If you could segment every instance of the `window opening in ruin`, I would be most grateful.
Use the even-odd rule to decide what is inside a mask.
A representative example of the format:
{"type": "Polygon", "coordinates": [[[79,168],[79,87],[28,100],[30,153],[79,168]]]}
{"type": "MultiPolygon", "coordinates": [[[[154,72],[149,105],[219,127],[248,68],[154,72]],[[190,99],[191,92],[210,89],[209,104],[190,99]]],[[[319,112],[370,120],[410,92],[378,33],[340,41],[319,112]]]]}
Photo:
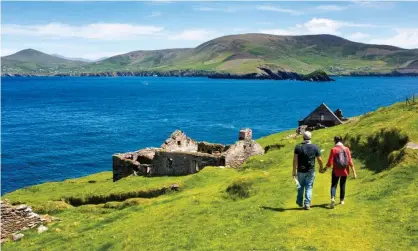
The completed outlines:
{"type": "Polygon", "coordinates": [[[198,162],[196,161],[194,161],[195,169],[197,173],[199,170],[198,162]]]}
{"type": "Polygon", "coordinates": [[[181,141],[177,141],[178,146],[181,146],[181,141]]]}
{"type": "Polygon", "coordinates": [[[170,158],[168,158],[168,168],[171,169],[173,168],[173,160],[170,158]]]}
{"type": "Polygon", "coordinates": [[[322,112],[320,115],[320,121],[324,121],[324,114],[322,112]]]}

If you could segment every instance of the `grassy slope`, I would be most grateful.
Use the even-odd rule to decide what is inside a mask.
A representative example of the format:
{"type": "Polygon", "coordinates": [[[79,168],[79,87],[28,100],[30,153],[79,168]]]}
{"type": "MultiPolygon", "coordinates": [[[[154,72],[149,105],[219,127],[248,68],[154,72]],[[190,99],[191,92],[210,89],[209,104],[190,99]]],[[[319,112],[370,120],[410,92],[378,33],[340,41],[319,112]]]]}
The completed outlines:
{"type": "MultiPolygon", "coordinates": [[[[195,48],[185,49],[173,49],[149,51],[136,51],[112,57],[96,63],[84,64],[76,69],[65,66],[59,67],[62,72],[92,72],[158,70],[156,71],[179,70],[188,69],[218,71],[234,73],[250,73],[257,72],[258,67],[267,65],[273,69],[293,70],[299,73],[309,73],[315,70],[322,70],[332,74],[347,74],[353,72],[388,72],[400,68],[409,71],[418,70],[417,65],[413,63],[418,59],[418,50],[408,50],[386,45],[372,45],[353,42],[336,36],[328,35],[284,36],[279,36],[263,34],[241,34],[221,37],[204,43],[195,48]]],[[[27,65],[17,65],[13,62],[5,60],[2,65],[6,67],[4,72],[14,72],[10,69],[20,68],[19,72],[26,71],[32,72],[36,70],[37,65],[28,68],[27,65]]],[[[37,63],[30,60],[31,64],[37,63]]]]}
{"type": "Polygon", "coordinates": [[[64,59],[59,57],[50,55],[36,50],[30,49],[25,49],[14,54],[7,56],[1,58],[2,64],[2,72],[23,73],[44,72],[55,71],[66,72],[69,70],[78,68],[87,64],[84,62],[64,59]]]}
{"type": "Polygon", "coordinates": [[[33,205],[35,209],[50,213],[61,218],[61,222],[49,224],[50,230],[40,235],[33,230],[26,231],[23,241],[2,245],[3,250],[119,250],[324,250],[418,250],[418,188],[418,151],[409,149],[393,149],[408,137],[409,141],[418,142],[418,105],[407,107],[401,102],[390,107],[383,108],[355,119],[348,124],[313,132],[314,141],[324,150],[323,155],[326,160],[334,135],[349,135],[346,142],[351,142],[359,179],[348,179],[346,204],[333,210],[326,209],[329,202],[330,173],[317,175],[314,187],[313,207],[310,211],[298,210],[295,203],[295,186],[291,178],[291,167],[293,148],[301,139],[286,138],[292,131],[275,134],[258,140],[264,146],[280,144],[282,148],[271,151],[264,155],[251,158],[240,171],[230,169],[206,168],[197,174],[180,177],[162,177],[156,178],[130,177],[113,184],[110,179],[111,173],[107,172],[57,183],[48,183],[19,190],[3,196],[13,202],[24,202],[33,205]],[[178,182],[184,188],[179,192],[175,192],[151,199],[132,199],[122,202],[64,208],[65,203],[52,201],[70,195],[85,197],[92,193],[102,195],[154,188],[178,182]],[[225,192],[230,185],[235,183],[235,194],[225,192]],[[239,198],[246,193],[250,192],[248,198],[239,198]]]}
{"type": "Polygon", "coordinates": [[[112,69],[124,69],[133,71],[138,68],[166,70],[183,69],[210,70],[238,73],[245,73],[256,72],[258,67],[268,64],[274,68],[279,68],[304,73],[308,73],[318,69],[324,70],[329,73],[340,74],[358,71],[371,72],[388,72],[402,66],[406,67],[409,60],[418,59],[417,51],[411,50],[406,50],[391,46],[379,45],[370,45],[352,42],[335,36],[327,35],[299,36],[278,36],[262,34],[245,34],[221,37],[204,43],[193,49],[184,50],[173,56],[168,57],[168,60],[161,60],[157,52],[152,53],[136,52],[125,54],[130,56],[131,60],[121,68],[118,60],[119,56],[108,59],[94,66],[91,70],[98,71],[110,67],[109,63],[113,60],[112,69]]]}

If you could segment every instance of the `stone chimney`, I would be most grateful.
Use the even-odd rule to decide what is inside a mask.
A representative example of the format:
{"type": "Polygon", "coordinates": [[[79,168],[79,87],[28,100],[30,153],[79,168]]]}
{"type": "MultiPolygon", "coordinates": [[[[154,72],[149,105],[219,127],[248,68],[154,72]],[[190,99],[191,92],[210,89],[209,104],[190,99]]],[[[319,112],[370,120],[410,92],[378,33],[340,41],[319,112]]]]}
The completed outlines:
{"type": "Polygon", "coordinates": [[[249,128],[244,128],[246,129],[241,129],[239,132],[239,140],[252,140],[252,130],[249,128]]]}

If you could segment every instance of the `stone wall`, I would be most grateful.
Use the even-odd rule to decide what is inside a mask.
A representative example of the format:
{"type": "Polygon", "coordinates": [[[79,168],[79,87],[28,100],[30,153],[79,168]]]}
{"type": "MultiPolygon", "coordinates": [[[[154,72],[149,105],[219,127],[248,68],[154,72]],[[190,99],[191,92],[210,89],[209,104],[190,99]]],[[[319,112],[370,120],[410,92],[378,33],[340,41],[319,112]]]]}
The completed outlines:
{"type": "Polygon", "coordinates": [[[203,153],[213,154],[217,153],[221,153],[228,149],[229,146],[226,146],[222,144],[220,144],[205,142],[204,141],[198,143],[198,150],[196,151],[203,153]]]}
{"type": "Polygon", "coordinates": [[[227,145],[204,142],[198,142],[188,137],[181,131],[177,130],[162,144],[161,148],[147,148],[134,152],[113,155],[113,180],[116,181],[124,177],[131,175],[145,175],[149,176],[160,175],[185,175],[195,173],[207,166],[228,166],[236,168],[243,164],[249,157],[254,155],[263,154],[264,150],[259,144],[252,140],[252,132],[249,128],[240,130],[239,136],[240,140],[233,145],[227,145]]]}
{"type": "Polygon", "coordinates": [[[240,166],[251,156],[264,154],[264,150],[261,145],[260,145],[256,142],[252,140],[242,140],[238,141],[234,144],[223,154],[225,157],[225,165],[231,167],[236,168],[240,166]]]}
{"type": "Polygon", "coordinates": [[[246,129],[241,129],[239,132],[239,140],[252,140],[252,130],[248,128],[244,128],[246,129]]]}
{"type": "Polygon", "coordinates": [[[1,226],[0,224],[1,232],[1,242],[5,241],[11,235],[19,231],[24,230],[35,227],[43,221],[39,215],[33,212],[31,208],[25,205],[22,205],[15,207],[3,201],[0,202],[1,212],[1,226]]]}
{"type": "Polygon", "coordinates": [[[130,153],[126,154],[116,154],[112,156],[113,164],[112,162],[113,168],[113,181],[115,181],[133,174],[136,172],[140,172],[140,163],[137,161],[133,159],[135,155],[130,153]]]}
{"type": "Polygon", "coordinates": [[[221,166],[225,165],[225,160],[223,156],[219,155],[215,155],[202,153],[170,152],[162,152],[164,151],[156,153],[154,158],[152,170],[152,174],[165,175],[185,175],[195,173],[201,170],[206,166],[221,166]]]}
{"type": "Polygon", "coordinates": [[[135,152],[121,153],[115,154],[112,156],[113,164],[112,162],[113,176],[113,181],[116,181],[122,178],[132,175],[152,175],[152,171],[151,168],[155,153],[156,152],[162,150],[159,148],[146,148],[135,152]]]}
{"type": "Polygon", "coordinates": [[[193,152],[197,152],[198,148],[198,143],[189,137],[186,136],[183,131],[177,130],[171,134],[171,135],[161,146],[162,149],[166,151],[172,151],[193,152]]]}

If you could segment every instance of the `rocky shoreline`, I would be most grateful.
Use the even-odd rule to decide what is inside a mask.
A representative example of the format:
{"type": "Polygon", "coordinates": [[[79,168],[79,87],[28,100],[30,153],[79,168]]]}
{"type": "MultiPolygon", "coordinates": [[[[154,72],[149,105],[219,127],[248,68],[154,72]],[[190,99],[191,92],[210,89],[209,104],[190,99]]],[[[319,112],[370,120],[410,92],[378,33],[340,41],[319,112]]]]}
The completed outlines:
{"type": "Polygon", "coordinates": [[[74,73],[36,74],[2,73],[0,77],[122,77],[126,76],[145,77],[205,77],[215,79],[225,79],[270,80],[288,80],[307,81],[320,82],[335,81],[330,77],[350,76],[373,77],[418,77],[418,72],[409,72],[393,71],[389,73],[361,72],[355,72],[347,74],[335,74],[329,75],[323,71],[315,71],[306,75],[288,71],[276,71],[266,68],[259,68],[260,72],[256,73],[240,74],[193,70],[174,70],[161,72],[159,71],[119,72],[121,71],[112,72],[88,73],[74,73]]]}
{"type": "Polygon", "coordinates": [[[279,71],[275,71],[265,68],[260,68],[260,73],[237,74],[207,71],[189,70],[176,70],[160,72],[158,71],[123,72],[111,72],[89,73],[68,73],[46,74],[41,75],[39,74],[12,74],[8,73],[2,74],[2,77],[121,77],[125,76],[146,77],[205,77],[215,79],[249,79],[256,80],[254,79],[263,80],[287,80],[310,81],[318,81],[322,82],[327,81],[333,81],[324,71],[318,71],[305,75],[299,74],[295,72],[279,71]]]}
{"type": "Polygon", "coordinates": [[[349,74],[337,74],[329,75],[334,77],[343,76],[350,76],[369,77],[418,77],[418,72],[414,72],[406,71],[407,72],[401,71],[395,71],[397,70],[390,72],[386,73],[366,72],[353,72],[349,74]]]}

